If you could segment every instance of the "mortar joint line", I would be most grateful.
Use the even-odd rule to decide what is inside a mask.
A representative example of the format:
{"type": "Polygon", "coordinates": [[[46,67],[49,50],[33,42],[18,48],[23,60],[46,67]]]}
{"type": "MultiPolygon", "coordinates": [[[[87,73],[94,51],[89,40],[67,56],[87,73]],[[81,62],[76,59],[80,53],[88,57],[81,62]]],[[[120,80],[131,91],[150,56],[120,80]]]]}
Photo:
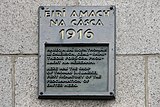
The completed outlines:
{"type": "Polygon", "coordinates": [[[14,56],[11,57],[12,67],[12,78],[11,76],[12,80],[11,78],[12,82],[12,107],[15,107],[15,63],[16,57],[14,56]]]}
{"type": "Polygon", "coordinates": [[[38,56],[38,54],[0,54],[0,56],[12,56],[10,57],[14,56],[12,57],[17,56],[38,56]]]}
{"type": "Polygon", "coordinates": [[[116,56],[160,56],[160,54],[116,54],[116,56]]]}
{"type": "Polygon", "coordinates": [[[148,57],[150,56],[146,56],[144,57],[145,59],[145,66],[144,71],[145,75],[144,79],[145,77],[144,81],[145,79],[145,107],[149,107],[149,103],[148,100],[149,102],[148,96],[149,96],[148,83],[148,57]]]}

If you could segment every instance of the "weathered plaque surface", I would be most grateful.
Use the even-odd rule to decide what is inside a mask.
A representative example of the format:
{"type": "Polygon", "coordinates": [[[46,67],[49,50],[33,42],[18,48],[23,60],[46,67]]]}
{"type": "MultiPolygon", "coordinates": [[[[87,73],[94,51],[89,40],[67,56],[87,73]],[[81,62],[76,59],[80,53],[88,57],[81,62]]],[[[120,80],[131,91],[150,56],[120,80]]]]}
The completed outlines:
{"type": "Polygon", "coordinates": [[[39,98],[68,98],[97,99],[101,98],[104,99],[115,98],[115,7],[111,6],[77,7],[72,6],[68,7],[62,6],[40,6],[39,9],[39,90],[38,92],[39,98]]]}

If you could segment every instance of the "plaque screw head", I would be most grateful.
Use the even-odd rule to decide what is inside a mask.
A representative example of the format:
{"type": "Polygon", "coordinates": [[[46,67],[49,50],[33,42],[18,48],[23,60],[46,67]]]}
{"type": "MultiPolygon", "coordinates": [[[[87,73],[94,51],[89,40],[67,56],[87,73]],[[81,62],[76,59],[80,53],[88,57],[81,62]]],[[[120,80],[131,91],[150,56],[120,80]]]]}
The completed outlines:
{"type": "Polygon", "coordinates": [[[110,95],[114,95],[113,92],[110,92],[110,95]]]}
{"type": "Polygon", "coordinates": [[[43,6],[39,7],[43,10],[44,10],[44,7],[43,6]]]}
{"type": "Polygon", "coordinates": [[[43,95],[43,92],[40,92],[40,95],[43,95]]]}
{"type": "Polygon", "coordinates": [[[113,10],[114,9],[112,5],[110,8],[110,10],[113,10]]]}

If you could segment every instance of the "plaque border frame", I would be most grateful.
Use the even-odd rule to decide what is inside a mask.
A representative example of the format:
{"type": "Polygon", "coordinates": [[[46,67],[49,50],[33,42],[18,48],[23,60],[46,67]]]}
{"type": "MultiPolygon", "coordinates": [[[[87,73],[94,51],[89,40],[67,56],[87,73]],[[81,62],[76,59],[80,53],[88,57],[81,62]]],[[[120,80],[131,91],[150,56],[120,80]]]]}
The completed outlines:
{"type": "MultiPolygon", "coordinates": [[[[109,79],[108,92],[90,92],[92,93],[87,92],[83,94],[72,93],[68,94],[59,94],[61,93],[53,94],[49,94],[45,92],[44,85],[45,85],[44,80],[44,68],[42,71],[41,67],[42,68],[41,66],[45,67],[44,64],[45,45],[50,43],[41,43],[40,40],[40,15],[38,15],[38,33],[39,39],[38,44],[39,42],[38,51],[38,98],[41,99],[115,99],[116,94],[115,85],[116,80],[115,76],[116,56],[116,7],[112,5],[110,6],[88,6],[91,7],[110,7],[111,10],[114,10],[114,41],[105,43],[66,43],[68,44],[72,44],[76,45],[83,44],[95,44],[93,45],[108,44],[109,46],[109,77],[108,75],[109,79]],[[44,48],[41,50],[40,46],[44,48]]],[[[40,11],[44,9],[44,7],[53,7],[51,6],[40,6],[39,9],[38,14],[40,14],[40,11]]],[[[75,7],[73,6],[53,6],[56,7],[75,7]]],[[[54,45],[59,45],[59,43],[52,43],[54,45]]],[[[76,6],[79,7],[89,7],[87,6],[76,6]]]]}

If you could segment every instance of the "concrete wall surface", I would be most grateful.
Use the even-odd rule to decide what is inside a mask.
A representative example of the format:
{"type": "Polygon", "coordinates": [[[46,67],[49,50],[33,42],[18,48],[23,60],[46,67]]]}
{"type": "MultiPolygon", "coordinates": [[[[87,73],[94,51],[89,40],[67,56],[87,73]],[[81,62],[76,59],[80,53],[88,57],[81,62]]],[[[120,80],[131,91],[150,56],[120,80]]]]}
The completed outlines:
{"type": "Polygon", "coordinates": [[[160,107],[160,0],[0,0],[0,107],[160,107]],[[116,99],[111,101],[105,100],[46,100],[38,99],[37,93],[38,81],[38,22],[38,7],[42,5],[43,6],[93,6],[115,5],[117,10],[116,11],[116,34],[117,32],[116,42],[116,99]]]}

